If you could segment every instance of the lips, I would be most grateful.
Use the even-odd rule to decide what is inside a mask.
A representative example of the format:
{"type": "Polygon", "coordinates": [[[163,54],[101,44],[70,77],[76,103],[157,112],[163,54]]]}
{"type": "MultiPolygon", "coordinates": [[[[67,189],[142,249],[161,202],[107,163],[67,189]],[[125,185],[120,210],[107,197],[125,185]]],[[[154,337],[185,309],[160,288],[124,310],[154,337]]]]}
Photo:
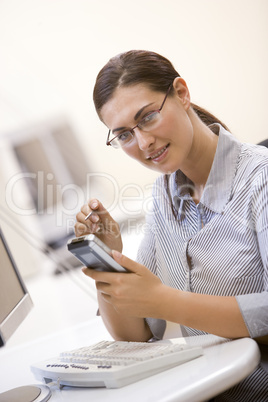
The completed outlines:
{"type": "Polygon", "coordinates": [[[149,160],[158,160],[158,158],[160,158],[163,153],[164,155],[164,153],[169,146],[171,144],[167,144],[167,145],[157,150],[149,155],[146,159],[149,160]]]}

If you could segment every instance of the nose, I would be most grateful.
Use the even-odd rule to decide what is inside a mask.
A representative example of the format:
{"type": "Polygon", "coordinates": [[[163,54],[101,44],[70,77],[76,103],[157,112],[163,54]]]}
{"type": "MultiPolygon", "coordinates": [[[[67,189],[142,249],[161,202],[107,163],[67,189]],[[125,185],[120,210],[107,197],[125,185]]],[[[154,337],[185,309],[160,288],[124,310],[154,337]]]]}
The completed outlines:
{"type": "Polygon", "coordinates": [[[142,151],[146,150],[154,143],[155,139],[153,135],[149,132],[145,132],[140,129],[138,128],[139,127],[135,128],[135,137],[139,147],[142,151]]]}

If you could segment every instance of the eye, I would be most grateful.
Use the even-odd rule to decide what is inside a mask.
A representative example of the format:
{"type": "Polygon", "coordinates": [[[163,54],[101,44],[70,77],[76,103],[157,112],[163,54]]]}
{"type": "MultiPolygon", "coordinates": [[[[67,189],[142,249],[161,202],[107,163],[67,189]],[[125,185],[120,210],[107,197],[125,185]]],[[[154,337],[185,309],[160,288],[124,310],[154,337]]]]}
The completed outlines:
{"type": "Polygon", "coordinates": [[[145,127],[149,126],[148,127],[152,124],[156,122],[159,116],[159,115],[158,111],[154,111],[149,113],[140,121],[139,125],[141,128],[145,127]]]}
{"type": "Polygon", "coordinates": [[[131,132],[130,131],[126,131],[124,132],[119,134],[116,138],[119,142],[126,142],[130,140],[131,140],[132,136],[131,132]]]}

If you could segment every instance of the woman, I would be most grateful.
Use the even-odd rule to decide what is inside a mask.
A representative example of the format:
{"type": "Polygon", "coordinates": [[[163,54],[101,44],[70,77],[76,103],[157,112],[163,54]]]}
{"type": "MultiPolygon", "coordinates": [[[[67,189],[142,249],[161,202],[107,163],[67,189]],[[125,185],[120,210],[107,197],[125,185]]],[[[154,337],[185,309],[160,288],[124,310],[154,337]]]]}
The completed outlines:
{"type": "MultiPolygon", "coordinates": [[[[100,313],[107,328],[113,337],[119,340],[146,341],[153,337],[158,339],[162,338],[169,323],[180,323],[183,336],[208,333],[230,338],[249,337],[265,337],[268,333],[268,155],[266,148],[240,143],[228,132],[226,127],[212,115],[191,103],[187,85],[169,61],[156,53],[145,51],[130,51],[117,56],[110,60],[99,73],[94,90],[95,106],[100,119],[109,128],[107,144],[119,148],[145,166],[162,174],[156,181],[153,192],[153,209],[148,218],[147,232],[140,246],[136,263],[121,254],[122,244],[119,228],[100,201],[93,199],[78,212],[75,228],[76,237],[88,233],[94,233],[112,249],[114,259],[130,271],[128,275],[98,272],[85,268],[84,273],[96,281],[100,313]],[[94,211],[89,220],[84,220],[90,211],[94,211]]],[[[218,400],[264,401],[267,397],[268,373],[260,366],[250,377],[223,395],[218,400]]]]}

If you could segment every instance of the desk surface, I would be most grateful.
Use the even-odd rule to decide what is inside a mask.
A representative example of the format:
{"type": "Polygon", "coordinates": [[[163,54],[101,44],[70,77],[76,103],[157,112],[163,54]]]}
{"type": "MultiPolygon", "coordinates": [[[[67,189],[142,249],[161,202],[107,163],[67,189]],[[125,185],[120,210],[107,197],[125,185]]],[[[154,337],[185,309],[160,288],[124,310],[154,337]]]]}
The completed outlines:
{"type": "MultiPolygon", "coordinates": [[[[203,356],[179,366],[119,389],[91,388],[74,388],[66,387],[62,389],[52,388],[52,394],[51,401],[72,401],[77,400],[81,402],[90,400],[95,401],[134,401],[156,401],[160,402],[175,401],[204,401],[224,391],[243,379],[254,370],[258,363],[260,358],[258,346],[252,339],[246,338],[223,343],[223,338],[208,336],[215,346],[205,347],[203,356]]],[[[111,339],[104,326],[99,316],[87,323],[79,324],[74,327],[40,339],[5,349],[0,350],[0,393],[20,385],[38,384],[30,370],[30,365],[34,362],[58,355],[62,351],[97,342],[103,339],[111,339]]],[[[197,341],[198,337],[194,337],[193,343],[197,341]]]]}

